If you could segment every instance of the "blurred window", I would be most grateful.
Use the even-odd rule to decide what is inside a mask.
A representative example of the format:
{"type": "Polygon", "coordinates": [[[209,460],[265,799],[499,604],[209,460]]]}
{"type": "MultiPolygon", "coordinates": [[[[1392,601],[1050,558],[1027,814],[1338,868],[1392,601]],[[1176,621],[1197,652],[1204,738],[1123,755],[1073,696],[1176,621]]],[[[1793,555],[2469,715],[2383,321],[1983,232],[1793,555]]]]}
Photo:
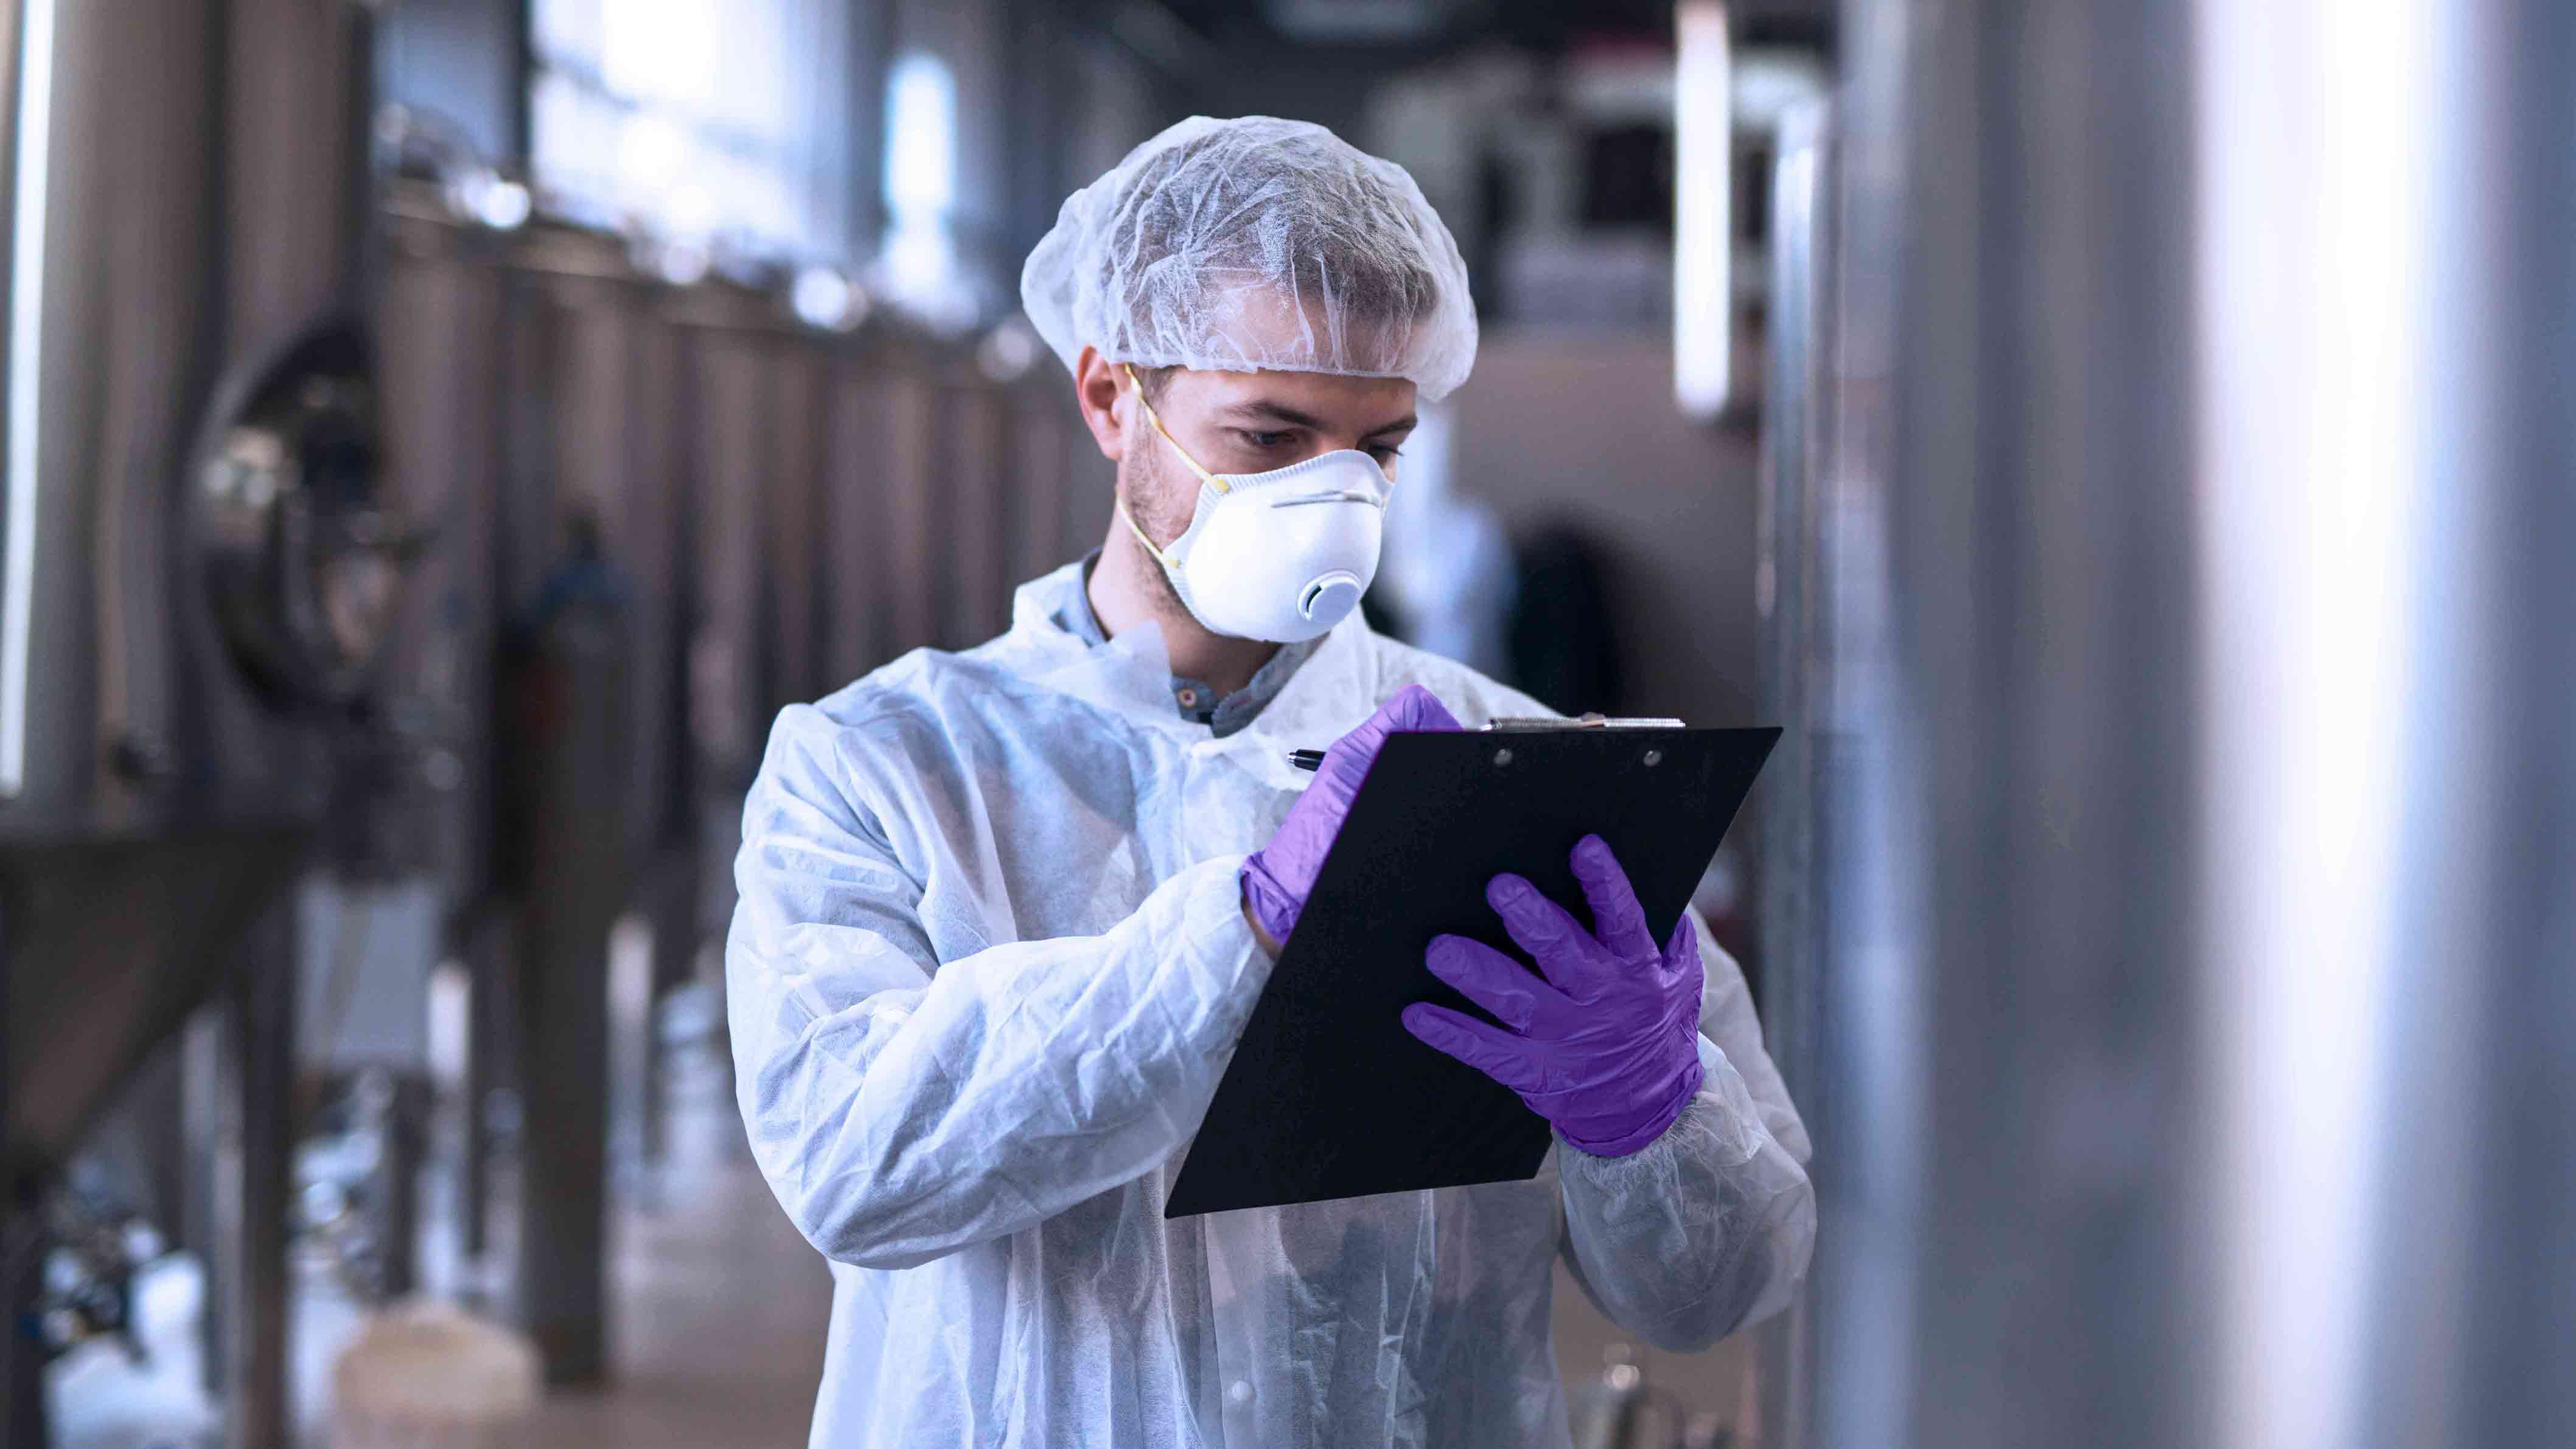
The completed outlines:
{"type": "Polygon", "coordinates": [[[837,259],[853,255],[845,153],[851,85],[850,5],[844,0],[534,0],[532,7],[531,160],[534,177],[552,206],[592,223],[645,228],[677,236],[723,238],[802,257],[837,259]]]}
{"type": "Polygon", "coordinates": [[[891,139],[885,160],[884,197],[892,217],[926,223],[944,219],[956,200],[956,101],[953,74],[946,63],[926,53],[914,52],[902,56],[892,68],[888,83],[887,132],[891,139]]]}
{"type": "Polygon", "coordinates": [[[873,281],[891,301],[940,328],[962,328],[972,319],[976,304],[975,291],[961,270],[952,228],[957,199],[957,99],[954,72],[944,60],[916,50],[898,57],[887,78],[883,191],[888,229],[873,281]]]}

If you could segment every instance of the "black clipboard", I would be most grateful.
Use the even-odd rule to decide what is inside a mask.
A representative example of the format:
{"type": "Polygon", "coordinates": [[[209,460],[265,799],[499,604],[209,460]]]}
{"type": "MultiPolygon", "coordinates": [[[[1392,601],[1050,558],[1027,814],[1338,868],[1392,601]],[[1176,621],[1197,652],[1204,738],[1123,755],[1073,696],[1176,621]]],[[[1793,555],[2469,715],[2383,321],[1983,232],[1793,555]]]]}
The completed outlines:
{"type": "Polygon", "coordinates": [[[1511,870],[1588,921],[1568,855],[1584,833],[1599,833],[1622,862],[1658,940],[1672,931],[1780,733],[1779,729],[1571,728],[1395,734],[1385,742],[1322,869],[1295,931],[1250,1017],[1167,1201],[1165,1217],[1523,1179],[1537,1173],[1550,1141],[1549,1127],[1504,1086],[1416,1040],[1401,1027],[1401,1008],[1424,1000],[1482,1014],[1423,966],[1431,937],[1447,932],[1482,940],[1522,959],[1483,896],[1490,877],[1511,870]]]}

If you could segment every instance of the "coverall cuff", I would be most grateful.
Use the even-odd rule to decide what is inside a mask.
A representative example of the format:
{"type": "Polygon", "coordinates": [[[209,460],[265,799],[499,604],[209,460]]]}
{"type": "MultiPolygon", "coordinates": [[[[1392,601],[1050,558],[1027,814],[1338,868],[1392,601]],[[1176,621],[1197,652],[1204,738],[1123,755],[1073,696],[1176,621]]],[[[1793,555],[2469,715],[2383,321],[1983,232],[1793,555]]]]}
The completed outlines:
{"type": "MultiPolygon", "coordinates": [[[[1598,1137],[1577,1133],[1560,1124],[1555,1132],[1559,1140],[1577,1151],[1599,1158],[1619,1158],[1633,1155],[1663,1138],[1698,1094],[1706,1076],[1705,1057],[1691,1059],[1674,1078],[1674,1085],[1658,1109],[1636,1125],[1611,1137],[1598,1137]]],[[[1700,1046],[1715,1049],[1704,1037],[1698,1039],[1700,1046]]]]}
{"type": "Polygon", "coordinates": [[[1560,1155],[1575,1177],[1604,1182],[1621,1179],[1645,1166],[1656,1153],[1673,1150],[1686,1138],[1694,1152],[1715,1148],[1719,1166],[1730,1166],[1753,1157],[1768,1134],[1755,1102],[1722,1050],[1703,1033],[1696,1040],[1700,1066],[1697,1090],[1684,1100],[1679,1111],[1649,1140],[1623,1154],[1593,1150],[1566,1138],[1560,1129],[1555,1135],[1566,1151],[1560,1155]]]}

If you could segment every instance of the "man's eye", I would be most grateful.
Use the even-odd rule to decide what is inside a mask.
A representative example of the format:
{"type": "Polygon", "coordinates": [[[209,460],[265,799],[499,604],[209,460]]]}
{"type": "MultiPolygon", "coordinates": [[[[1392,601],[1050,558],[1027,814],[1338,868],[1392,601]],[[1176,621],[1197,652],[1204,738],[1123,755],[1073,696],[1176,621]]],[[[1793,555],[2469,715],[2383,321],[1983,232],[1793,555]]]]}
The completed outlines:
{"type": "Polygon", "coordinates": [[[1252,447],[1264,450],[1274,449],[1284,445],[1291,439],[1291,434],[1285,431],[1266,431],[1244,430],[1240,434],[1252,447]]]}
{"type": "Polygon", "coordinates": [[[1388,444],[1372,444],[1365,450],[1380,463],[1382,467],[1391,465],[1394,461],[1402,456],[1401,448],[1388,444]]]}

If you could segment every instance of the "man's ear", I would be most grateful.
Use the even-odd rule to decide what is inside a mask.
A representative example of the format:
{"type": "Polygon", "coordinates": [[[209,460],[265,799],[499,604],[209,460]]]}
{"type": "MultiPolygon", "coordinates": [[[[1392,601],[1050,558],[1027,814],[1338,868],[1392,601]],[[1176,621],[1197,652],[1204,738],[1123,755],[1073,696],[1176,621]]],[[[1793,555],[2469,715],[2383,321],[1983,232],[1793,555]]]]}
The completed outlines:
{"type": "Polygon", "coordinates": [[[1125,426],[1119,402],[1126,391],[1123,369],[1103,358],[1094,347],[1086,345],[1078,356],[1074,370],[1075,399],[1084,420],[1104,457],[1116,463],[1123,458],[1125,426]]]}

